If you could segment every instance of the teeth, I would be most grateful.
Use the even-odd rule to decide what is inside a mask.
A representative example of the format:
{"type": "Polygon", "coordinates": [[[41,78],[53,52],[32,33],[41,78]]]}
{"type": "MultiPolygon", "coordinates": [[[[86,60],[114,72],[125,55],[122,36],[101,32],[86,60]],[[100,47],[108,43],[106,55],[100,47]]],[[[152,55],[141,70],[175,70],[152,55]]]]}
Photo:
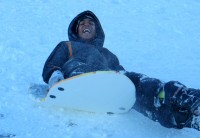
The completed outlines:
{"type": "Polygon", "coordinates": [[[87,32],[89,33],[92,32],[88,29],[84,29],[84,31],[82,32],[86,33],[87,32]]]}

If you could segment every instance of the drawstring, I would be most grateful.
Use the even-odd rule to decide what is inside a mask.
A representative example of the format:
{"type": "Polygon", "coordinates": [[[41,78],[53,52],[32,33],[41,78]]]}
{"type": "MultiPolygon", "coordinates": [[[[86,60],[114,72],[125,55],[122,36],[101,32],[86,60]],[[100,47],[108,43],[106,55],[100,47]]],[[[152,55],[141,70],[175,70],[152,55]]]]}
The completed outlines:
{"type": "Polygon", "coordinates": [[[72,58],[73,57],[72,46],[71,42],[67,42],[67,44],[69,52],[69,58],[72,58]]]}

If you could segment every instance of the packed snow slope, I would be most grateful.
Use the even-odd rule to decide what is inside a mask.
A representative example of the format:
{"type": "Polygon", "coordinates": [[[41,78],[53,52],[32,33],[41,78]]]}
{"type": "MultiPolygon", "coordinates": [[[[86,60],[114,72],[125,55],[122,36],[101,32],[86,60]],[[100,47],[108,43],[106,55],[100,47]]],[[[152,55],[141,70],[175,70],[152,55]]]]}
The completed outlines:
{"type": "Polygon", "coordinates": [[[105,47],[117,55],[121,63],[126,70],[142,73],[155,78],[158,78],[164,81],[177,80],[189,87],[200,88],[200,60],[200,13],[200,0],[194,0],[108,0],[58,0],[0,0],[0,85],[0,137],[6,136],[21,138],[103,138],[111,137],[112,138],[130,138],[134,137],[141,138],[189,138],[200,138],[200,132],[192,129],[187,128],[180,130],[164,128],[158,123],[150,120],[139,113],[133,110],[125,114],[117,114],[111,115],[95,114],[49,109],[44,108],[32,101],[27,92],[30,83],[44,83],[41,76],[44,63],[50,53],[59,42],[64,40],[68,40],[67,32],[68,26],[72,19],[79,13],[86,10],[90,10],[94,12],[100,20],[106,34],[105,47]]]}

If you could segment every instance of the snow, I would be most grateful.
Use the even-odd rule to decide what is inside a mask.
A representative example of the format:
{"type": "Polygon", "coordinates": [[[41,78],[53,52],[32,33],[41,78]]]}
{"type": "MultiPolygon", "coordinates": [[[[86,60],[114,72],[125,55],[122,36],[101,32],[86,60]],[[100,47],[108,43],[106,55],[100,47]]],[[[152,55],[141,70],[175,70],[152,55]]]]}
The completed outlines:
{"type": "Polygon", "coordinates": [[[186,128],[180,130],[164,128],[158,123],[150,120],[139,113],[133,110],[125,114],[117,114],[111,115],[86,113],[42,108],[41,106],[32,101],[27,92],[30,83],[43,83],[41,75],[43,66],[45,61],[53,49],[60,41],[67,40],[67,31],[70,21],[79,13],[85,10],[90,10],[94,12],[100,20],[105,31],[106,37],[104,46],[117,55],[121,63],[127,70],[142,73],[152,77],[158,78],[164,81],[177,80],[189,87],[200,88],[199,83],[200,77],[199,72],[200,68],[199,55],[200,47],[200,0],[163,0],[159,1],[155,0],[100,0],[102,1],[94,0],[61,0],[57,1],[53,0],[6,0],[0,0],[0,78],[0,137],[7,135],[14,136],[18,138],[45,138],[43,137],[54,138],[60,137],[69,138],[75,138],[79,137],[88,138],[108,138],[106,137],[119,138],[123,137],[128,138],[134,137],[141,138],[157,138],[161,137],[166,138],[184,138],[188,137],[193,138],[200,138],[200,132],[192,129],[186,128]]]}

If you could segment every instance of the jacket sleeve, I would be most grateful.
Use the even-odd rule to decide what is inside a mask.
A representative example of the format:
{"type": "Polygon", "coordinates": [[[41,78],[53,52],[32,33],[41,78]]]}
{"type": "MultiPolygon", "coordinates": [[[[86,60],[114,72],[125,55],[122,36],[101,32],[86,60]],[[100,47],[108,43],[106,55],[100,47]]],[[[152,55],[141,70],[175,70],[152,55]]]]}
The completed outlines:
{"type": "Polygon", "coordinates": [[[121,63],[119,61],[117,57],[118,56],[115,56],[116,60],[115,58],[114,67],[113,65],[114,70],[119,71],[124,71],[125,70],[123,66],[119,64],[121,63]]]}
{"type": "Polygon", "coordinates": [[[107,59],[109,68],[115,71],[124,71],[125,70],[122,65],[120,65],[119,61],[116,55],[115,55],[107,49],[105,47],[104,50],[104,55],[106,58],[107,59]]]}
{"type": "Polygon", "coordinates": [[[44,65],[43,70],[42,76],[44,81],[44,82],[48,83],[49,79],[50,78],[52,73],[56,70],[61,70],[62,67],[67,60],[69,60],[69,51],[67,46],[67,42],[65,41],[63,41],[59,43],[55,48],[47,59],[44,65]]]}

